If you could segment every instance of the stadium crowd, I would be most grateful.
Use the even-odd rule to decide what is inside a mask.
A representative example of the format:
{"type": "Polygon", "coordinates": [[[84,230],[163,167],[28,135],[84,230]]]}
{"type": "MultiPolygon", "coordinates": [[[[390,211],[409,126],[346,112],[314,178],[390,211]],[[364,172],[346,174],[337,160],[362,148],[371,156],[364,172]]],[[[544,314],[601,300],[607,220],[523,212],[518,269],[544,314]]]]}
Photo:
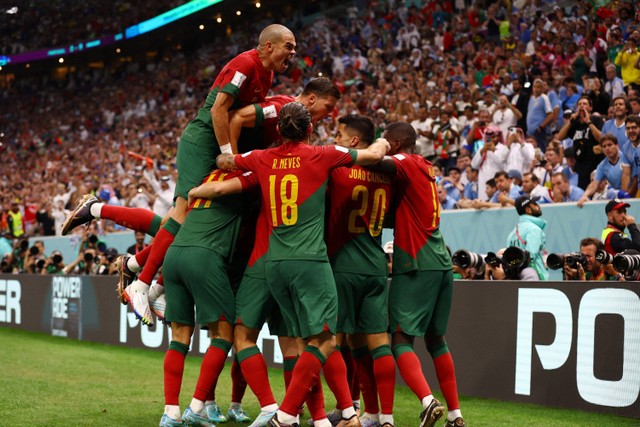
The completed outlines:
{"type": "MultiPolygon", "coordinates": [[[[277,74],[272,94],[297,94],[308,80],[320,75],[330,77],[344,94],[333,115],[316,126],[312,135],[313,144],[332,144],[337,117],[354,112],[372,117],[380,135],[388,122],[409,121],[419,134],[418,150],[436,165],[443,209],[511,206],[519,195],[539,195],[545,203],[635,197],[640,166],[639,141],[636,120],[640,112],[639,9],[631,2],[579,2],[521,1],[387,1],[350,2],[341,6],[341,12],[315,16],[312,26],[294,9],[289,26],[299,34],[296,59],[286,74],[277,74]]],[[[251,34],[270,20],[263,20],[192,52],[168,51],[152,60],[140,59],[98,70],[80,67],[61,78],[17,79],[2,88],[0,153],[3,166],[0,176],[0,228],[10,237],[57,234],[66,209],[73,208],[84,193],[93,193],[108,204],[165,209],[164,193],[174,186],[176,143],[222,65],[237,53],[254,46],[251,34]]],[[[80,26],[100,14],[89,4],[78,13],[77,31],[55,30],[78,40],[96,36],[96,26],[105,34],[129,23],[80,26]]],[[[18,30],[25,41],[19,50],[44,46],[38,28],[24,24],[18,30]]],[[[174,6],[176,2],[163,2],[128,18],[138,20],[174,6]]],[[[99,234],[119,229],[112,223],[102,220],[94,231],[99,234]]]]}

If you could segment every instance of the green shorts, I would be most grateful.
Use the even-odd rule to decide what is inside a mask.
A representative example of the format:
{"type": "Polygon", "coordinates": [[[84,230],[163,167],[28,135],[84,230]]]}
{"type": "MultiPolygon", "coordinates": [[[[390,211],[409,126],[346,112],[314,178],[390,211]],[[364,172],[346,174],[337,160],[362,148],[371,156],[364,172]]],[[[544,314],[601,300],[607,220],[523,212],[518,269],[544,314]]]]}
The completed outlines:
{"type": "Polygon", "coordinates": [[[394,275],[392,279],[389,294],[389,333],[403,332],[411,336],[425,337],[427,335],[445,335],[447,328],[451,306],[453,289],[453,277],[452,270],[431,270],[429,271],[415,271],[407,273],[394,275]]]}
{"type": "Polygon", "coordinates": [[[337,331],[350,334],[358,332],[368,334],[382,333],[388,330],[388,295],[387,276],[370,276],[352,273],[334,273],[336,283],[338,299],[338,316],[337,331]]]}
{"type": "Polygon", "coordinates": [[[333,274],[329,263],[323,261],[285,260],[283,261],[267,261],[265,271],[268,284],[274,298],[277,302],[288,330],[288,336],[307,338],[318,334],[324,331],[336,332],[337,312],[337,294],[333,274]]]}
{"type": "MultiPolygon", "coordinates": [[[[220,150],[213,134],[204,130],[198,130],[192,129],[187,138],[184,134],[180,140],[178,146],[176,163],[178,171],[178,176],[174,194],[174,200],[179,196],[188,200],[188,192],[193,188],[201,184],[204,180],[216,166],[216,157],[220,154],[220,150]],[[198,138],[198,142],[193,142],[196,135],[198,138]]],[[[193,125],[189,123],[188,127],[193,125]]]]}
{"type": "Polygon", "coordinates": [[[234,297],[228,278],[223,257],[217,253],[208,249],[199,247],[181,247],[171,245],[168,250],[162,267],[167,301],[165,315],[168,321],[189,325],[214,323],[219,320],[226,320],[230,322],[235,318],[234,297]]]}

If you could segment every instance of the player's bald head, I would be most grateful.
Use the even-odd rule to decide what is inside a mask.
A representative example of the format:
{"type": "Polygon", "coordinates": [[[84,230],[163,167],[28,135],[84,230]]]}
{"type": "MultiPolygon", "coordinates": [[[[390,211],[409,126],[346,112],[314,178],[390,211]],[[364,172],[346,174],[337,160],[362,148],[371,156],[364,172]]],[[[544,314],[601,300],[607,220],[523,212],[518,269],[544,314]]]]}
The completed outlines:
{"type": "Polygon", "coordinates": [[[409,123],[403,122],[395,122],[388,125],[385,131],[384,136],[389,142],[393,141],[398,143],[402,149],[406,149],[411,147],[415,145],[416,140],[417,136],[414,128],[409,123]]]}
{"type": "Polygon", "coordinates": [[[286,36],[290,36],[293,37],[293,32],[284,26],[279,24],[272,24],[263,29],[259,36],[259,45],[264,46],[268,42],[274,43],[281,40],[286,36]]]}

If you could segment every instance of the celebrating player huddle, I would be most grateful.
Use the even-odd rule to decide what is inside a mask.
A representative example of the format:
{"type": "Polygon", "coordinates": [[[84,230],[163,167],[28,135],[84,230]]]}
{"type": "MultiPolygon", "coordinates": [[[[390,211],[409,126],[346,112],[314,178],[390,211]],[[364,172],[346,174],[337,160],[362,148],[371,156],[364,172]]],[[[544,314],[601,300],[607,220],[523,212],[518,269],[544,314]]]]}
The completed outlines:
{"type": "MultiPolygon", "coordinates": [[[[149,288],[150,276],[133,282],[134,271],[145,263],[144,255],[122,260],[119,290],[145,324],[153,324],[153,314],[171,324],[172,339],[164,361],[165,407],[160,426],[192,425],[209,426],[224,420],[214,402],[215,385],[229,350],[234,346],[242,374],[260,402],[261,412],[250,426],[299,426],[299,413],[306,402],[315,426],[371,426],[394,427],[393,411],[396,362],[405,381],[421,402],[420,427],[433,426],[445,413],[444,406],[433,397],[413,348],[414,337],[425,338],[448,409],[446,426],[464,426],[458,400],[454,366],[444,338],[451,305],[453,280],[451,263],[439,227],[440,211],[432,165],[413,151],[417,135],[408,123],[393,123],[387,127],[384,137],[375,141],[373,122],[365,116],[349,115],[340,118],[334,146],[312,146],[307,143],[314,122],[331,114],[341,94],[327,79],[312,80],[298,97],[277,96],[265,99],[266,91],[252,90],[271,86],[272,71],[283,71],[295,49],[295,38],[284,26],[270,26],[262,32],[257,50],[245,52],[243,61],[232,60],[217,79],[207,100],[210,117],[203,108],[185,130],[178,149],[177,207],[184,210],[165,220],[157,255],[145,255],[150,259],[162,259],[163,287],[149,288]],[[281,340],[284,356],[299,356],[289,376],[284,399],[278,404],[270,387],[264,359],[255,343],[264,321],[281,340]],[[195,327],[207,325],[211,339],[190,406],[182,413],[178,401],[185,359],[195,327]],[[358,376],[369,389],[363,391],[365,407],[362,417],[352,399],[344,357],[335,347],[346,338],[357,357],[358,376]],[[382,226],[394,227],[393,280],[387,285],[388,268],[381,242],[382,226]],[[326,415],[319,374],[321,370],[337,401],[337,410],[326,415]],[[261,128],[263,140],[242,140],[247,127],[261,128]],[[217,170],[203,170],[217,156],[217,170]],[[210,144],[214,135],[219,146],[210,144]],[[253,93],[251,100],[241,94],[253,93]]],[[[162,220],[134,209],[108,207],[87,196],[65,221],[63,233],[96,217],[108,218],[146,232],[162,220]]]]}

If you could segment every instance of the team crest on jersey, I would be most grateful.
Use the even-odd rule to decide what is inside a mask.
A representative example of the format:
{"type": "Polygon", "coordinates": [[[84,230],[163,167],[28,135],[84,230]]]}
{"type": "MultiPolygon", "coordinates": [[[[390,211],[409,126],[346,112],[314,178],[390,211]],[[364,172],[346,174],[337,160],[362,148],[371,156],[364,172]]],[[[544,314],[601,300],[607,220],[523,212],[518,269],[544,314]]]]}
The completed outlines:
{"type": "Polygon", "coordinates": [[[232,80],[231,79],[231,84],[235,85],[236,87],[240,88],[245,80],[246,80],[247,76],[242,73],[238,71],[236,71],[234,76],[232,80]]]}
{"type": "Polygon", "coordinates": [[[426,167],[427,174],[429,178],[431,181],[435,181],[435,173],[432,165],[430,164],[429,163],[426,167]]]}
{"type": "Polygon", "coordinates": [[[276,108],[274,105],[269,105],[263,109],[263,114],[265,119],[268,119],[277,117],[277,113],[276,108]]]}
{"type": "Polygon", "coordinates": [[[347,148],[341,146],[335,145],[334,144],[334,148],[339,151],[346,153],[350,152],[349,151],[347,148]]]}

